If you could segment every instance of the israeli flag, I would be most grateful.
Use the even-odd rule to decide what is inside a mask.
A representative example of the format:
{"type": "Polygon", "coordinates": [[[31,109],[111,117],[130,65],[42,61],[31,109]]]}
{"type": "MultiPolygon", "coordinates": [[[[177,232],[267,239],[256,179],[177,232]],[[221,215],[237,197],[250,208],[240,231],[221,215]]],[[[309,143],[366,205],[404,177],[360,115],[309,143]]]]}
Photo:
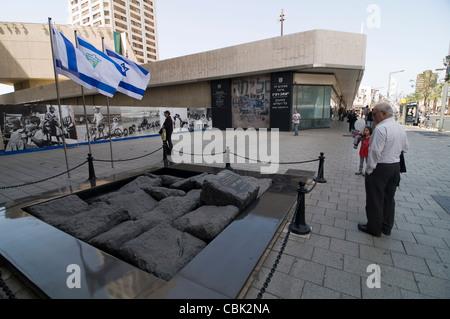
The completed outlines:
{"type": "Polygon", "coordinates": [[[150,73],[146,70],[134,62],[123,56],[118,54],[112,49],[105,45],[105,51],[108,56],[121,66],[121,70],[124,75],[123,76],[122,80],[119,84],[118,91],[128,96],[141,100],[144,94],[151,77],[150,73]]]}
{"type": "Polygon", "coordinates": [[[111,97],[117,89],[122,78],[126,74],[122,72],[122,68],[102,51],[98,49],[88,42],[83,38],[77,34],[78,50],[82,53],[85,59],[89,63],[92,68],[93,72],[97,73],[98,78],[102,83],[114,88],[114,92],[110,91],[106,91],[101,87],[96,87],[99,92],[104,95],[111,97]]]}
{"type": "Polygon", "coordinates": [[[94,55],[88,56],[76,48],[68,39],[52,26],[53,44],[55,63],[55,69],[56,73],[61,74],[67,77],[86,88],[92,90],[96,90],[100,93],[109,97],[112,97],[116,91],[122,77],[122,75],[115,66],[112,70],[110,66],[103,68],[102,61],[94,55]],[[96,65],[91,60],[97,60],[96,65]]]}

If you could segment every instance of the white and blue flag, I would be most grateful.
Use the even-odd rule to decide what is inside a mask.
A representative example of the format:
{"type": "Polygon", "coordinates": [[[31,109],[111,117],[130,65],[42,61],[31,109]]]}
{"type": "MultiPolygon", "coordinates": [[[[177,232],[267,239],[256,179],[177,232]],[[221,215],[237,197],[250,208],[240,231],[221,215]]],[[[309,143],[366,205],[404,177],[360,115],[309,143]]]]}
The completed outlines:
{"type": "Polygon", "coordinates": [[[95,72],[100,85],[96,87],[99,92],[100,93],[107,96],[112,97],[119,85],[125,73],[122,71],[122,67],[105,54],[103,51],[99,50],[80,36],[77,34],[78,49],[83,55],[86,61],[91,65],[93,72],[95,72]],[[105,85],[115,89],[113,91],[103,85],[105,85]]]}
{"type": "Polygon", "coordinates": [[[109,97],[113,96],[122,78],[122,74],[118,70],[115,64],[105,65],[102,58],[98,55],[88,55],[77,49],[68,39],[52,26],[54,54],[55,56],[55,71],[69,78],[82,86],[92,90],[96,90],[100,93],[109,97]]]}
{"type": "Polygon", "coordinates": [[[150,73],[136,63],[123,56],[118,54],[112,49],[105,45],[105,51],[108,56],[113,59],[116,63],[120,65],[123,77],[116,90],[128,96],[141,100],[144,94],[151,77],[150,73]]]}

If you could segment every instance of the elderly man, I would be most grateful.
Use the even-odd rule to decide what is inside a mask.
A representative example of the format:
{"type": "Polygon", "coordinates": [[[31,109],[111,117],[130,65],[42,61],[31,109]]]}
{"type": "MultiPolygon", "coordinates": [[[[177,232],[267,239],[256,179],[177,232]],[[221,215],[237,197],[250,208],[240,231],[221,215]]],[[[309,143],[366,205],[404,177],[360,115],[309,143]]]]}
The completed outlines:
{"type": "Polygon", "coordinates": [[[374,121],[377,124],[372,134],[369,149],[368,160],[366,168],[365,186],[366,192],[366,208],[367,224],[359,224],[357,229],[376,237],[381,237],[381,232],[385,235],[390,235],[394,222],[395,208],[395,193],[400,180],[400,153],[408,150],[409,145],[405,130],[393,119],[393,110],[390,103],[382,102],[375,105],[372,112],[374,121]]]}

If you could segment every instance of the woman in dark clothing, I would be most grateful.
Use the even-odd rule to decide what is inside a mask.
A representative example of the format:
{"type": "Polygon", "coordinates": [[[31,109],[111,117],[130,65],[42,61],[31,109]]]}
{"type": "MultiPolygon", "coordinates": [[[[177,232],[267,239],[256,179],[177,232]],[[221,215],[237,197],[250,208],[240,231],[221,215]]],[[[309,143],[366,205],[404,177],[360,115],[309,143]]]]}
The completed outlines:
{"type": "Polygon", "coordinates": [[[357,121],[357,117],[355,111],[353,110],[349,113],[348,117],[347,122],[349,122],[349,131],[351,134],[352,130],[355,130],[355,122],[357,121]]]}

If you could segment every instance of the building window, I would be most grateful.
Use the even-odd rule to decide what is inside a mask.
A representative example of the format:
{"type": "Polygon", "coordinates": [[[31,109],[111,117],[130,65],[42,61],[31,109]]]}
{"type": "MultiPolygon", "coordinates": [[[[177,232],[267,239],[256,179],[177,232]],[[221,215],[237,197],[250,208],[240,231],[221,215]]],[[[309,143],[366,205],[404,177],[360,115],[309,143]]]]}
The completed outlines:
{"type": "Polygon", "coordinates": [[[332,88],[331,86],[315,85],[294,85],[293,108],[298,110],[302,117],[302,119],[320,119],[329,118],[330,114],[331,94],[332,88]]]}

